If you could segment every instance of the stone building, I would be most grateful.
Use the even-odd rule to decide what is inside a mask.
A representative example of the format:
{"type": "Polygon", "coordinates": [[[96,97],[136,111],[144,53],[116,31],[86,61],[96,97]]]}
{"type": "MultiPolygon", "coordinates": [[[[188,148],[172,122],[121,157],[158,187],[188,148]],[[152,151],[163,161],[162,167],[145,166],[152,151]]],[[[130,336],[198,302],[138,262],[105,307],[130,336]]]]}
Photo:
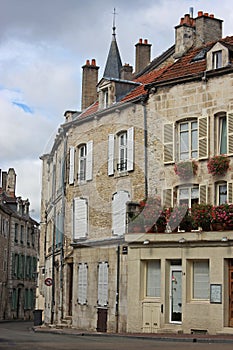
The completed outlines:
{"type": "Polygon", "coordinates": [[[0,203],[0,271],[0,289],[1,293],[0,306],[0,319],[18,319],[29,320],[33,319],[33,313],[35,306],[37,278],[37,267],[39,243],[39,224],[29,216],[29,208],[30,204],[28,200],[24,200],[20,197],[15,197],[16,176],[14,168],[10,168],[8,172],[1,172],[0,203]]]}
{"type": "Polygon", "coordinates": [[[213,232],[209,233],[199,227],[188,233],[182,230],[171,234],[167,224],[167,233],[132,233],[129,229],[129,220],[142,199],[158,196],[166,208],[184,204],[190,208],[196,203],[213,204],[233,203],[231,170],[216,178],[207,172],[207,161],[214,155],[227,154],[231,164],[232,146],[232,37],[222,38],[222,21],[207,13],[199,12],[196,18],[187,13],[175,29],[175,44],[151,62],[149,41],[140,39],[136,46],[135,72],[129,64],[123,66],[116,40],[115,26],[103,76],[98,82],[98,68],[94,59],[83,66],[82,112],[69,111],[65,112],[65,123],[60,126],[50,153],[42,156],[43,165],[41,211],[41,235],[39,277],[38,307],[44,309],[44,322],[62,326],[70,326],[82,329],[113,332],[157,332],[161,331],[182,332],[231,332],[233,312],[232,267],[232,231],[213,232]],[[197,167],[195,174],[188,179],[181,179],[174,171],[174,167],[185,160],[192,164],[193,159],[197,167]]]}

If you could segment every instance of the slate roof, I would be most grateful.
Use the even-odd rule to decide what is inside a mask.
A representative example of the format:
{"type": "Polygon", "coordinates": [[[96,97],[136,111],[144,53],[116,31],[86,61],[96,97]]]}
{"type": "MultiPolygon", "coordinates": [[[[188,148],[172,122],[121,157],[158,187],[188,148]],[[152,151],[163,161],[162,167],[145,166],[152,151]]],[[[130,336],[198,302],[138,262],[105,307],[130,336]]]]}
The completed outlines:
{"type": "Polygon", "coordinates": [[[116,39],[116,37],[115,33],[113,33],[110,48],[107,59],[103,76],[105,78],[115,78],[119,79],[122,66],[122,63],[116,39]]]}

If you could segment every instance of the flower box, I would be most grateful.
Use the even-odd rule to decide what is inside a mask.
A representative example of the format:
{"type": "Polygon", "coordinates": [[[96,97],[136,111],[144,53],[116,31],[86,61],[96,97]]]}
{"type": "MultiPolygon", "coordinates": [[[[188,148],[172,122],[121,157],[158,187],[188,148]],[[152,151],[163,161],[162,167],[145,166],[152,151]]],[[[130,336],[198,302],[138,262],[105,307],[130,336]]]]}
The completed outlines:
{"type": "Polygon", "coordinates": [[[193,176],[197,174],[198,166],[197,162],[195,160],[191,160],[189,161],[182,161],[174,165],[174,170],[176,174],[177,175],[182,179],[189,179],[193,176]]]}
{"type": "Polygon", "coordinates": [[[220,175],[219,176],[225,175],[225,174],[229,168],[230,158],[224,155],[216,155],[208,160],[207,166],[208,170],[208,173],[213,175],[214,176],[220,175]]]}

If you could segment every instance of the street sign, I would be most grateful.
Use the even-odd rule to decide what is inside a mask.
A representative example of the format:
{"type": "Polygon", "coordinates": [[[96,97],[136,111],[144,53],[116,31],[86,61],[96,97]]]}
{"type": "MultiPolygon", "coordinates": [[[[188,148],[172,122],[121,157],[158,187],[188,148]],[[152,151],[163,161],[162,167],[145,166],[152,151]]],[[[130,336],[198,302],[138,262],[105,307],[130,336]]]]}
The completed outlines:
{"type": "Polygon", "coordinates": [[[44,283],[45,283],[46,286],[50,286],[54,283],[53,282],[52,278],[46,278],[44,283]]]}

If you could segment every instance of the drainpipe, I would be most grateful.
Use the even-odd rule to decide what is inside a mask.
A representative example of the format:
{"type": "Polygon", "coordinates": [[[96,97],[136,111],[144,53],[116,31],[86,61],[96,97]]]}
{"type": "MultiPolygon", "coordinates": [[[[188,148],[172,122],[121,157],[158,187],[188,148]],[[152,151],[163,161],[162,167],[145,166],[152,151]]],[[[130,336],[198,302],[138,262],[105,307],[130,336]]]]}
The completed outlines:
{"type": "Polygon", "coordinates": [[[63,130],[63,138],[64,142],[63,155],[62,174],[62,214],[62,234],[62,242],[60,259],[61,263],[60,272],[60,278],[61,298],[61,319],[63,319],[64,313],[64,298],[63,279],[64,251],[64,236],[65,224],[64,226],[65,218],[65,167],[66,161],[65,163],[67,148],[67,136],[65,130],[63,130]]]}
{"type": "Polygon", "coordinates": [[[148,196],[148,155],[147,150],[148,144],[148,140],[147,121],[147,113],[146,106],[147,96],[143,96],[145,97],[142,97],[141,102],[143,108],[144,126],[144,165],[144,172],[145,190],[145,198],[149,197],[148,196]]]}
{"type": "Polygon", "coordinates": [[[116,322],[116,333],[120,332],[119,331],[119,298],[120,280],[120,245],[118,245],[117,250],[117,279],[116,284],[116,306],[115,310],[116,322]]]}

